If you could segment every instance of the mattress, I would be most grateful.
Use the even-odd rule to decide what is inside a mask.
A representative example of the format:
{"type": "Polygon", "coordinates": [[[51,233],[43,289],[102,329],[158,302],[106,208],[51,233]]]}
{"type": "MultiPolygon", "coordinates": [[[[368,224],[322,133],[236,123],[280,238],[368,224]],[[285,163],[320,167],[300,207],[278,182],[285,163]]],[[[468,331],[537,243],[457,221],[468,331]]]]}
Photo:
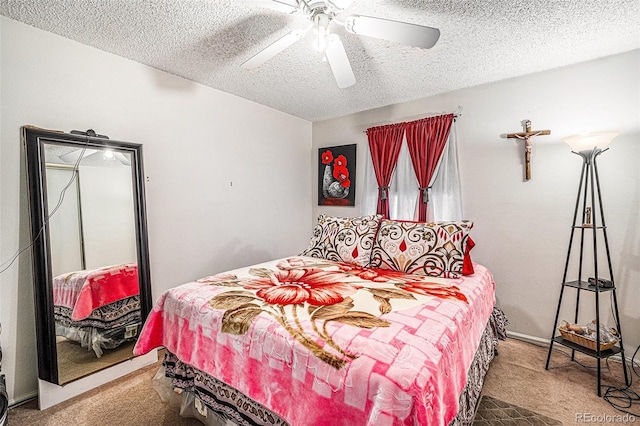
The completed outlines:
{"type": "Polygon", "coordinates": [[[141,319],[138,274],[136,264],[121,264],[90,270],[77,271],[58,275],[53,282],[55,334],[77,342],[82,346],[94,351],[97,357],[101,357],[104,349],[114,349],[126,341],[130,341],[136,338],[142,324],[141,319]]]}
{"type": "Polygon", "coordinates": [[[139,294],[138,270],[135,263],[117,265],[109,266],[91,270],[84,270],[66,273],[56,276],[53,281],[53,290],[54,306],[67,308],[70,313],[70,320],[79,321],[91,315],[94,310],[120,300],[139,294]]]}
{"type": "Polygon", "coordinates": [[[491,273],[482,265],[474,264],[475,274],[454,279],[415,275],[302,256],[276,260],[211,276],[170,289],[160,297],[146,322],[133,352],[138,356],[158,347],[165,347],[177,361],[227,385],[291,425],[376,425],[413,424],[448,425],[456,418],[469,372],[492,313],[495,301],[495,285],[491,273]]]}

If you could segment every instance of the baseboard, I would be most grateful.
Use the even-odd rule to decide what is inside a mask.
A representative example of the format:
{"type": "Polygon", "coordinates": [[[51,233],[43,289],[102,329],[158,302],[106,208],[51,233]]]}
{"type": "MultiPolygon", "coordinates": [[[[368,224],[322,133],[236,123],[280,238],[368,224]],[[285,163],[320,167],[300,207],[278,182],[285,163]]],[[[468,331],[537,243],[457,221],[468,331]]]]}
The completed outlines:
{"type": "Polygon", "coordinates": [[[511,338],[540,346],[548,347],[550,343],[550,340],[521,333],[506,330],[507,336],[511,338]]]}
{"type": "MultiPolygon", "coordinates": [[[[507,336],[510,338],[539,346],[548,348],[550,344],[550,340],[548,339],[532,336],[525,334],[511,331],[507,331],[507,336]]],[[[622,357],[618,354],[609,357],[610,360],[618,362],[622,362],[622,357]]],[[[625,349],[625,358],[627,361],[627,363],[631,363],[631,357],[629,356],[629,352],[625,349]]],[[[559,347],[564,347],[561,345],[556,345],[559,347]]],[[[556,348],[556,346],[553,347],[556,348]]]]}
{"type": "Polygon", "coordinates": [[[9,409],[11,409],[26,403],[36,398],[37,398],[38,394],[37,390],[32,392],[31,392],[18,398],[14,398],[9,400],[8,403],[9,409]]]}

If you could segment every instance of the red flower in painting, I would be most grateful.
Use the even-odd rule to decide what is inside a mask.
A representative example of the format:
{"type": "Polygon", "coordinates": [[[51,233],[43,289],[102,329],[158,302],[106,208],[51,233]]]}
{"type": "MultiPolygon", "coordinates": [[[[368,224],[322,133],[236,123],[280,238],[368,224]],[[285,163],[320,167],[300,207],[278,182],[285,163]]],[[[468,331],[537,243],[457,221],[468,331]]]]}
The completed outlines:
{"type": "Polygon", "coordinates": [[[324,305],[331,305],[342,302],[344,298],[356,292],[360,287],[343,281],[343,277],[327,275],[324,271],[317,269],[294,269],[290,270],[277,270],[269,277],[253,279],[244,285],[244,289],[257,290],[257,296],[271,304],[282,305],[301,304],[305,302],[315,306],[324,305]]]}
{"type": "Polygon", "coordinates": [[[323,153],[322,154],[322,163],[326,165],[329,164],[330,164],[333,159],[333,155],[331,151],[329,150],[328,150],[323,153]]]}
{"type": "Polygon", "coordinates": [[[335,166],[333,172],[333,177],[339,181],[343,181],[347,179],[348,179],[349,175],[348,169],[345,167],[340,166],[342,167],[335,166]]]}
{"type": "Polygon", "coordinates": [[[341,182],[341,186],[346,188],[350,187],[351,183],[349,179],[346,179],[341,182]]]}
{"type": "Polygon", "coordinates": [[[346,168],[347,162],[346,157],[343,155],[339,155],[334,161],[334,167],[337,168],[346,168]]]}

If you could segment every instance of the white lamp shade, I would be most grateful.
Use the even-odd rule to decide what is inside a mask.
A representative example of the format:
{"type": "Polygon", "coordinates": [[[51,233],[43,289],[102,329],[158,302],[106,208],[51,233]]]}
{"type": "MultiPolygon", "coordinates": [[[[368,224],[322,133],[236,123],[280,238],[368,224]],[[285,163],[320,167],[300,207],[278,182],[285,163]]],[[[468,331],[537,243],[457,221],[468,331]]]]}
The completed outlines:
{"type": "Polygon", "coordinates": [[[606,149],[611,142],[621,132],[615,131],[600,131],[598,132],[583,133],[563,138],[562,140],[570,146],[572,150],[576,152],[589,151],[593,150],[595,148],[602,150],[606,149]]]}

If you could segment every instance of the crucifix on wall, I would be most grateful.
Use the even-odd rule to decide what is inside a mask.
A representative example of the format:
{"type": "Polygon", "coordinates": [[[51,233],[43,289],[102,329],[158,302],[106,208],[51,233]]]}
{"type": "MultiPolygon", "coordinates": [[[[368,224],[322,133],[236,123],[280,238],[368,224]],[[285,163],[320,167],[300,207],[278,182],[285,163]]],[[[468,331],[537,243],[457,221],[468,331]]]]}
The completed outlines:
{"type": "Polygon", "coordinates": [[[541,130],[531,131],[531,120],[524,120],[522,123],[525,130],[524,132],[507,134],[505,138],[513,138],[520,139],[525,141],[525,180],[531,180],[531,169],[530,165],[532,145],[531,140],[532,137],[542,135],[550,135],[550,130],[541,130]]]}

